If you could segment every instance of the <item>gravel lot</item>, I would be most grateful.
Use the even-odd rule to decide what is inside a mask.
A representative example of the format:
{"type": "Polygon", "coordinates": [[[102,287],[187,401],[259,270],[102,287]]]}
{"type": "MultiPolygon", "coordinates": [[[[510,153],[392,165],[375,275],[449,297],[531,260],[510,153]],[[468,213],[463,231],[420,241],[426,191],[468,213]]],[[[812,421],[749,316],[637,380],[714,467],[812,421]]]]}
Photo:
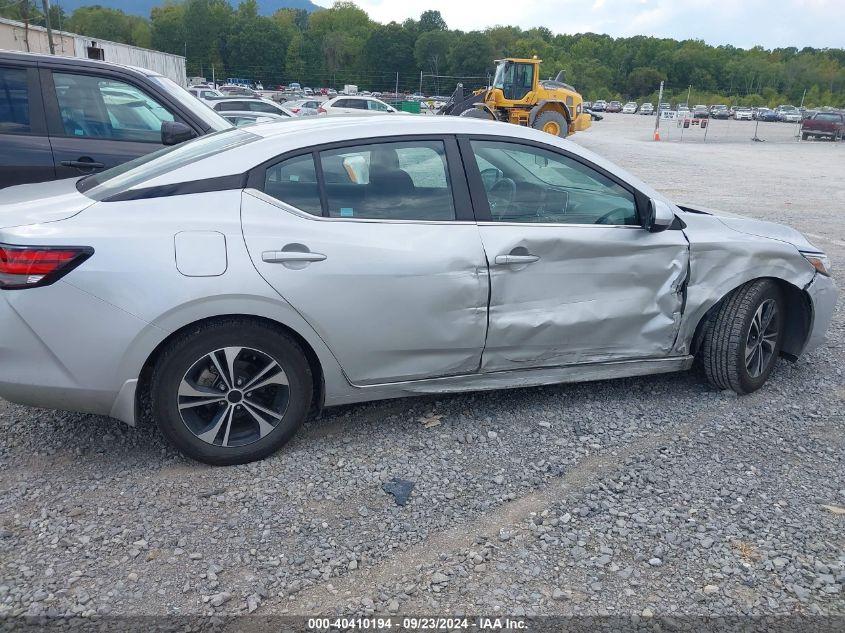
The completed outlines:
{"type": "MultiPolygon", "coordinates": [[[[782,362],[765,389],[744,398],[712,391],[693,373],[439,398],[419,398],[340,408],[309,424],[285,450],[259,464],[212,469],[180,458],[150,426],[132,429],[105,418],[27,408],[0,401],[0,614],[286,614],[421,613],[623,615],[628,616],[845,614],[845,315],[839,307],[826,346],[793,366],[782,362]],[[382,486],[395,478],[415,484],[407,504],[400,507],[382,486]]],[[[609,114],[575,141],[616,161],[679,201],[789,223],[812,236],[832,257],[840,287],[845,286],[845,239],[841,215],[845,204],[845,143],[796,142],[785,124],[766,124],[767,143],[752,143],[753,123],[714,121],[712,143],[651,142],[652,118],[609,114]]]]}

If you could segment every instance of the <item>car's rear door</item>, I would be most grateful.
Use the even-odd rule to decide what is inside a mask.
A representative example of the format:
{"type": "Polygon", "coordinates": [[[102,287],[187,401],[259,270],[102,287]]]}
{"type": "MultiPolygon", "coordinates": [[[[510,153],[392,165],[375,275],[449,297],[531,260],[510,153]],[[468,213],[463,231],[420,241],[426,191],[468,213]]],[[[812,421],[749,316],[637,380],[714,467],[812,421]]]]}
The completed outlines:
{"type": "Polygon", "coordinates": [[[242,205],[243,232],[250,255],[259,273],[308,321],[332,350],[351,383],[362,385],[477,372],[486,334],[488,287],[487,266],[454,138],[405,137],[338,144],[285,156],[251,172],[242,205]]]}
{"type": "Polygon", "coordinates": [[[688,264],[688,244],[681,229],[652,233],[640,228],[638,194],[603,170],[552,147],[530,142],[481,137],[461,140],[462,154],[466,160],[483,243],[490,269],[491,288],[488,335],[482,361],[482,371],[490,371],[663,357],[669,354],[678,331],[688,264]]]}
{"type": "Polygon", "coordinates": [[[47,133],[37,67],[35,61],[9,57],[0,61],[0,149],[0,188],[12,185],[55,179],[52,153],[47,133]]]}

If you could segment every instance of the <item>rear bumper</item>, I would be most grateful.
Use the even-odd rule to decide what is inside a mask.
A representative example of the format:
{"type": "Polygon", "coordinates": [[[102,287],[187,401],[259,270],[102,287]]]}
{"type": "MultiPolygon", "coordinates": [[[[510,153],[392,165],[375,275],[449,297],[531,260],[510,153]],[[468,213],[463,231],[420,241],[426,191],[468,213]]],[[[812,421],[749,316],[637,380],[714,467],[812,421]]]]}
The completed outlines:
{"type": "Polygon", "coordinates": [[[126,377],[121,378],[120,362],[126,349],[146,325],[143,321],[60,280],[51,286],[21,290],[0,291],[0,397],[18,403],[43,408],[68,410],[109,416],[126,377]]]}
{"type": "Polygon", "coordinates": [[[817,273],[806,289],[812,302],[813,314],[810,332],[803,353],[811,352],[823,343],[832,318],[839,292],[832,279],[817,273]]]}

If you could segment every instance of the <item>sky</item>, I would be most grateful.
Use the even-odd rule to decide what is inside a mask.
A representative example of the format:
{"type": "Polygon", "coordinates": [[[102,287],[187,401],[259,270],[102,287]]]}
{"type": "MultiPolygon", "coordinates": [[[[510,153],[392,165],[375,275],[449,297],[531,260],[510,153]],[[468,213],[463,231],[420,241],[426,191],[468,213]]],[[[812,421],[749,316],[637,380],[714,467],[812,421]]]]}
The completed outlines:
{"type": "MultiPolygon", "coordinates": [[[[592,32],[620,36],[646,35],[679,39],[700,39],[712,45],[727,44],[745,48],[761,45],[766,48],[787,47],[845,47],[845,0],[713,0],[697,3],[686,0],[353,0],[377,22],[402,21],[410,16],[416,19],[426,9],[438,9],[451,29],[478,30],[497,25],[515,25],[525,28],[546,26],[556,33],[592,32]]],[[[333,0],[315,0],[320,6],[331,6],[333,0]]]]}

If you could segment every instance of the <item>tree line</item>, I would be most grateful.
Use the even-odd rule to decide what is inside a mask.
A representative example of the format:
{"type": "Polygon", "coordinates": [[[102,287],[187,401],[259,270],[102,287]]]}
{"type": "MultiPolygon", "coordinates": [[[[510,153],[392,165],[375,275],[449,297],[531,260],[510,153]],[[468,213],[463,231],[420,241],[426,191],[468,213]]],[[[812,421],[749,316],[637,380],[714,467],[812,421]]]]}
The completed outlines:
{"type": "MultiPolygon", "coordinates": [[[[552,77],[563,69],[566,79],[588,99],[656,100],[656,89],[661,80],[666,82],[666,100],[686,101],[689,89],[691,103],[728,103],[754,106],[804,102],[809,106],[845,106],[845,50],[786,47],[769,50],[759,47],[743,49],[728,45],[714,46],[698,41],[641,36],[618,38],[594,33],[556,34],[543,26],[526,30],[512,26],[498,26],[479,31],[450,30],[438,11],[425,11],[420,18],[382,24],[374,21],[352,2],[340,1],[328,9],[308,13],[304,10],[282,9],[270,16],[260,16],[256,0],[242,0],[235,8],[226,0],[170,0],[153,9],[148,19],[101,6],[81,7],[68,16],[57,6],[50,7],[53,28],[187,56],[188,76],[248,78],[268,86],[296,81],[314,87],[339,87],[349,82],[366,89],[415,91],[421,87],[427,93],[450,94],[458,80],[468,87],[484,87],[498,57],[541,57],[541,74],[552,77]]],[[[43,25],[44,17],[34,0],[21,0],[0,9],[0,15],[43,25]]]]}

